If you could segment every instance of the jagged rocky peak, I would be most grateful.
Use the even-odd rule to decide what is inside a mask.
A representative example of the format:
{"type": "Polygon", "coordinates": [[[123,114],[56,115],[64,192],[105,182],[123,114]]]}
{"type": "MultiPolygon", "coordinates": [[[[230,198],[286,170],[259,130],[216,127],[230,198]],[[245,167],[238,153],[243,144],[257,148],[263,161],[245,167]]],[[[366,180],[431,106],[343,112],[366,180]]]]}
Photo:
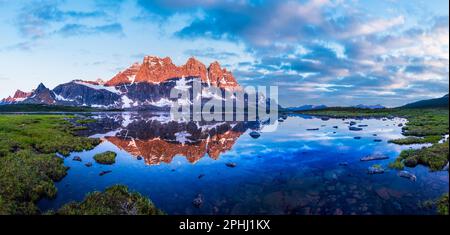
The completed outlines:
{"type": "Polygon", "coordinates": [[[199,77],[203,82],[207,82],[207,69],[205,65],[193,57],[190,57],[186,63],[183,67],[183,74],[185,74],[191,76],[199,77]]]}
{"type": "Polygon", "coordinates": [[[48,89],[43,83],[40,83],[36,89],[34,93],[38,93],[44,91],[48,89]]]}
{"type": "Polygon", "coordinates": [[[217,62],[212,63],[208,68],[201,62],[193,57],[189,58],[185,64],[181,66],[176,66],[169,57],[162,58],[155,56],[145,56],[143,60],[142,64],[136,63],[132,65],[112,78],[112,79],[105,83],[106,86],[116,86],[125,84],[140,83],[148,83],[157,84],[173,78],[190,77],[198,77],[203,82],[223,88],[234,88],[239,86],[231,72],[221,68],[220,64],[217,62]]]}
{"type": "Polygon", "coordinates": [[[16,90],[16,91],[13,96],[9,96],[6,98],[2,99],[2,102],[9,103],[19,102],[24,100],[29,97],[32,93],[33,92],[25,92],[20,90],[16,90]]]}
{"type": "Polygon", "coordinates": [[[24,102],[29,103],[52,104],[54,104],[56,101],[54,92],[52,91],[48,88],[42,83],[41,82],[38,86],[32,93],[28,98],[26,98],[24,102]]]}
{"type": "Polygon", "coordinates": [[[219,63],[220,62],[214,61],[216,62],[211,63],[209,67],[208,68],[208,77],[211,84],[212,85],[224,88],[229,87],[237,87],[238,85],[236,81],[231,72],[228,71],[224,68],[222,69],[219,63]]]}
{"type": "Polygon", "coordinates": [[[136,62],[126,69],[120,72],[116,75],[110,80],[104,83],[105,86],[115,86],[125,84],[133,83],[135,80],[135,78],[141,67],[141,64],[140,64],[136,62]]]}

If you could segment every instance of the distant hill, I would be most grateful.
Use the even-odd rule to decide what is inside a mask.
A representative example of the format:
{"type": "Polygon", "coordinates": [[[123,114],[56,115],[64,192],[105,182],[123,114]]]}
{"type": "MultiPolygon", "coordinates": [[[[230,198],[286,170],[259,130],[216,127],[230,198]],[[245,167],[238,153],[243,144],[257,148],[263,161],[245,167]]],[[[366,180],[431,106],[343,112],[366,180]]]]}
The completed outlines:
{"type": "Polygon", "coordinates": [[[384,109],[385,107],[379,104],[375,105],[366,105],[360,104],[352,107],[363,109],[384,109]]]}
{"type": "Polygon", "coordinates": [[[328,107],[324,105],[304,105],[302,106],[294,107],[290,107],[284,108],[284,110],[291,111],[298,111],[315,110],[325,109],[328,107]]]}
{"type": "Polygon", "coordinates": [[[401,108],[435,108],[444,107],[448,108],[449,106],[449,94],[446,95],[440,98],[431,99],[427,100],[423,100],[415,102],[402,106],[401,108]]]}

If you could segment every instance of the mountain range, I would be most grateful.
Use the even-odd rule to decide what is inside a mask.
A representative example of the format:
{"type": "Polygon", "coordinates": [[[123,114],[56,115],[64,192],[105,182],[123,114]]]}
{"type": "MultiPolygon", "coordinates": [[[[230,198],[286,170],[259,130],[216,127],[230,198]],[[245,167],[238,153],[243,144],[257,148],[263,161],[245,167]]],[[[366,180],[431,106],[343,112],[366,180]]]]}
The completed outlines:
{"type": "Polygon", "coordinates": [[[402,108],[438,108],[443,107],[443,108],[447,107],[448,109],[449,105],[449,94],[447,94],[442,97],[433,99],[423,100],[407,104],[407,105],[402,106],[402,108]]]}
{"type": "Polygon", "coordinates": [[[291,111],[299,111],[314,110],[318,110],[327,108],[327,106],[325,105],[301,105],[303,106],[291,107],[284,108],[284,110],[291,111]]]}
{"type": "MultiPolygon", "coordinates": [[[[14,95],[6,98],[1,101],[4,104],[42,104],[49,105],[82,106],[107,109],[169,109],[174,102],[192,102],[190,101],[170,98],[170,92],[172,88],[192,89],[192,83],[197,80],[201,82],[202,88],[211,87],[216,87],[222,90],[227,90],[236,91],[241,89],[231,72],[225,69],[217,62],[213,62],[207,67],[202,63],[194,58],[190,58],[183,66],[176,66],[169,57],[161,58],[154,56],[145,56],[142,63],[135,63],[119,73],[106,82],[101,80],[93,81],[74,80],[57,86],[51,90],[41,83],[38,87],[30,92],[25,92],[18,89],[14,95]]],[[[214,98],[207,94],[201,97],[202,102],[206,100],[214,98]]]]}
{"type": "Polygon", "coordinates": [[[368,109],[382,109],[387,108],[379,104],[373,105],[368,105],[360,104],[352,107],[355,107],[353,108],[368,109]]]}

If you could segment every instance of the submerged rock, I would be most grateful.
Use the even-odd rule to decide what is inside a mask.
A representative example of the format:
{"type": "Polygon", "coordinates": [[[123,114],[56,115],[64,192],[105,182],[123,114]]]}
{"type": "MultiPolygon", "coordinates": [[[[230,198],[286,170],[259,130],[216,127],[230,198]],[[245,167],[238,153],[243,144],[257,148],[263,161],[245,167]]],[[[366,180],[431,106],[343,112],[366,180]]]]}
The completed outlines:
{"type": "Polygon", "coordinates": [[[338,126],[333,126],[334,129],[338,129],[338,126]]]}
{"type": "Polygon", "coordinates": [[[369,155],[360,159],[360,161],[365,161],[380,160],[388,159],[389,157],[385,155],[381,154],[372,154],[374,155],[369,155]]]}
{"type": "Polygon", "coordinates": [[[139,157],[138,155],[137,160],[142,160],[143,159],[140,155],[139,157]]]}
{"type": "Polygon", "coordinates": [[[362,128],[358,127],[350,126],[349,129],[351,131],[359,131],[364,130],[362,128]]]}
{"type": "Polygon", "coordinates": [[[348,162],[341,162],[340,161],[339,166],[348,166],[348,162]]]}
{"type": "Polygon", "coordinates": [[[372,141],[377,142],[382,142],[382,140],[380,139],[375,139],[372,141]]]}
{"type": "Polygon", "coordinates": [[[196,198],[194,198],[192,203],[194,207],[199,208],[203,205],[203,196],[200,194],[198,194],[196,198]]]}
{"type": "Polygon", "coordinates": [[[198,177],[198,179],[200,179],[204,177],[206,175],[204,174],[200,174],[198,177]]]}
{"type": "Polygon", "coordinates": [[[249,134],[252,138],[256,139],[260,137],[260,133],[255,131],[250,132],[249,134]]]}
{"type": "Polygon", "coordinates": [[[73,156],[73,161],[77,161],[81,162],[82,161],[81,157],[77,156],[75,156],[74,158],[73,156]]]}
{"type": "Polygon", "coordinates": [[[417,179],[417,177],[413,174],[411,172],[405,171],[400,171],[398,174],[398,176],[405,178],[406,178],[412,181],[416,181],[417,179]]]}
{"type": "Polygon", "coordinates": [[[361,139],[363,137],[357,136],[355,136],[354,139],[361,139]]]}
{"type": "Polygon", "coordinates": [[[375,191],[377,195],[381,198],[385,200],[388,200],[390,197],[389,192],[387,188],[378,188],[380,189],[376,189],[375,191]]]}
{"type": "Polygon", "coordinates": [[[103,176],[103,175],[113,172],[110,170],[105,170],[107,171],[103,171],[99,173],[99,176],[103,176]]]}
{"type": "Polygon", "coordinates": [[[320,129],[318,128],[310,128],[305,130],[309,131],[316,131],[320,129]]]}
{"type": "Polygon", "coordinates": [[[87,167],[91,167],[93,164],[90,162],[89,162],[84,165],[87,167]]]}
{"type": "Polygon", "coordinates": [[[358,125],[358,127],[367,127],[369,126],[365,124],[362,124],[358,125]]]}
{"type": "Polygon", "coordinates": [[[225,166],[232,168],[236,167],[238,165],[236,163],[230,162],[225,164],[227,165],[225,166]]]}

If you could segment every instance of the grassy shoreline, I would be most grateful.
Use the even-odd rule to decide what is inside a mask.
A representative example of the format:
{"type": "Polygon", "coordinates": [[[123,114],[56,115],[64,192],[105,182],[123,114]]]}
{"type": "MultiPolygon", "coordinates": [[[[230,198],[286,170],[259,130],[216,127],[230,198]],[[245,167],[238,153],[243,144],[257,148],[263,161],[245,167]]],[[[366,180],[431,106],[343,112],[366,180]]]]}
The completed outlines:
{"type": "MultiPolygon", "coordinates": [[[[68,167],[65,166],[63,159],[59,156],[67,156],[72,152],[77,152],[92,149],[101,142],[100,139],[77,136],[75,132],[83,126],[76,125],[75,116],[69,115],[0,115],[0,215],[5,215],[10,214],[17,215],[40,214],[42,213],[35,204],[42,198],[54,198],[58,192],[54,182],[62,179],[67,173],[68,167]]],[[[122,190],[124,197],[135,197],[134,194],[127,194],[122,190]]],[[[113,207],[115,205],[105,204],[104,207],[113,207]]],[[[118,202],[113,200],[109,200],[105,202],[112,203],[118,202]]],[[[83,124],[87,121],[81,121],[77,124],[83,124]]],[[[142,204],[148,207],[151,204],[142,204]]]]}
{"type": "Polygon", "coordinates": [[[369,109],[347,108],[329,108],[320,110],[300,111],[294,113],[311,115],[316,116],[338,118],[387,118],[400,117],[409,120],[402,128],[402,134],[406,137],[399,139],[389,140],[390,143],[402,145],[417,144],[432,144],[432,146],[427,148],[412,150],[404,150],[396,160],[390,166],[396,169],[402,169],[406,166],[413,167],[419,164],[427,166],[433,171],[440,170],[448,163],[449,154],[448,147],[448,140],[443,143],[439,143],[445,135],[449,135],[449,112],[448,108],[417,109],[404,109],[400,108],[390,109],[369,109]]]}

